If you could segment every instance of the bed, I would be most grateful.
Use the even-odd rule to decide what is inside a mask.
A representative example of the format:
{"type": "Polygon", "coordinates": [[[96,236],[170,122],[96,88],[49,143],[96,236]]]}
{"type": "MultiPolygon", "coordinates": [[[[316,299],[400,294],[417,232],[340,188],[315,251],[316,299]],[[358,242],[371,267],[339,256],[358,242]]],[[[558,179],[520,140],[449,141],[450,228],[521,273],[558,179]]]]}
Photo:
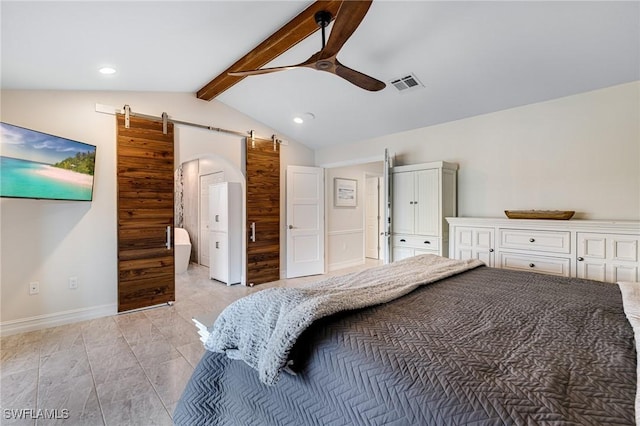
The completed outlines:
{"type": "Polygon", "coordinates": [[[207,351],[196,368],[173,415],[176,425],[495,425],[507,424],[524,425],[547,424],[610,425],[634,424],[637,364],[633,329],[625,316],[620,289],[615,284],[477,266],[417,288],[393,300],[373,306],[337,312],[314,321],[299,336],[287,356],[288,362],[275,383],[266,386],[255,368],[226,354],[207,351]]]}

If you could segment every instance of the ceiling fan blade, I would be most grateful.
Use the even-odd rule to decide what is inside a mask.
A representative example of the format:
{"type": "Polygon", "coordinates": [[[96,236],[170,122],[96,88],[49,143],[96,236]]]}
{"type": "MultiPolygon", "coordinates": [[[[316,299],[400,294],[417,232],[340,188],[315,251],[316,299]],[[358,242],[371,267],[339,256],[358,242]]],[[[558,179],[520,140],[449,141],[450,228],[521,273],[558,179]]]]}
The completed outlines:
{"type": "Polygon", "coordinates": [[[372,0],[365,1],[343,1],[333,24],[329,38],[326,45],[322,51],[321,58],[327,58],[335,56],[361,23],[371,5],[372,0]]]}
{"type": "Polygon", "coordinates": [[[370,91],[378,91],[383,89],[387,86],[385,83],[374,78],[345,66],[336,60],[335,67],[335,74],[363,89],[370,91]]]}

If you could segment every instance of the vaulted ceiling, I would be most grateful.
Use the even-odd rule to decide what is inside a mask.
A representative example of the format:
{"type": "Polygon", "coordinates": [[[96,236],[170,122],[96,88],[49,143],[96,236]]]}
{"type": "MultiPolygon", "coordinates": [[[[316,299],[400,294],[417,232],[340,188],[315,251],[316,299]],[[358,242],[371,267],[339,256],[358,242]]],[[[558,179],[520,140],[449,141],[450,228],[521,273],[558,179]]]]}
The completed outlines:
{"type": "MultiPolygon", "coordinates": [[[[279,132],[313,148],[366,139],[615,85],[640,79],[640,2],[530,1],[463,2],[459,1],[387,1],[375,0],[361,24],[337,56],[342,63],[387,83],[387,87],[379,92],[367,92],[334,75],[309,69],[298,69],[245,78],[215,98],[279,132]],[[412,74],[422,83],[416,88],[400,92],[390,82],[412,74]],[[302,125],[292,122],[296,115],[308,118],[302,125]]],[[[214,78],[314,2],[306,1],[167,1],[59,2],[1,1],[2,57],[2,89],[169,91],[196,93],[214,78]],[[96,69],[109,64],[118,70],[111,76],[100,75],[96,69]]],[[[320,32],[316,32],[267,65],[276,66],[300,63],[321,48],[320,32]]]]}

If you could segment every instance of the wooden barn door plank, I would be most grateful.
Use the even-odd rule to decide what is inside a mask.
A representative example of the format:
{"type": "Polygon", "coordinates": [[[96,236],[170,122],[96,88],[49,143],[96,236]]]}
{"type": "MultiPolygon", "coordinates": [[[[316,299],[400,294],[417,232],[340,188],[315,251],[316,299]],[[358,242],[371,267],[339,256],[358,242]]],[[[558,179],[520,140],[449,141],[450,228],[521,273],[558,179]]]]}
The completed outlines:
{"type": "Polygon", "coordinates": [[[247,182],[246,191],[247,233],[247,277],[246,281],[248,285],[260,284],[280,279],[280,145],[269,140],[247,138],[246,153],[246,176],[247,182]]]}
{"type": "Polygon", "coordinates": [[[167,245],[167,228],[173,243],[174,203],[174,145],[173,124],[169,122],[167,134],[163,134],[162,123],[137,117],[130,117],[130,127],[125,129],[124,116],[117,114],[117,181],[118,185],[117,206],[118,228],[118,308],[119,312],[161,304],[175,300],[174,244],[167,245]]]}

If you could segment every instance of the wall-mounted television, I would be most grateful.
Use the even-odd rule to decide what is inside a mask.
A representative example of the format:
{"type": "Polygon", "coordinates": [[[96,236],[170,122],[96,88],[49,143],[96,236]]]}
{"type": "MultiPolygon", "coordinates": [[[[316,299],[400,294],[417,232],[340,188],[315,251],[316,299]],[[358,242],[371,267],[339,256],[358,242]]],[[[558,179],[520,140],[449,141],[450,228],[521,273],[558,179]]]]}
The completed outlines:
{"type": "Polygon", "coordinates": [[[32,130],[6,123],[0,122],[0,197],[85,201],[92,201],[95,163],[96,146],[32,130]]]}

